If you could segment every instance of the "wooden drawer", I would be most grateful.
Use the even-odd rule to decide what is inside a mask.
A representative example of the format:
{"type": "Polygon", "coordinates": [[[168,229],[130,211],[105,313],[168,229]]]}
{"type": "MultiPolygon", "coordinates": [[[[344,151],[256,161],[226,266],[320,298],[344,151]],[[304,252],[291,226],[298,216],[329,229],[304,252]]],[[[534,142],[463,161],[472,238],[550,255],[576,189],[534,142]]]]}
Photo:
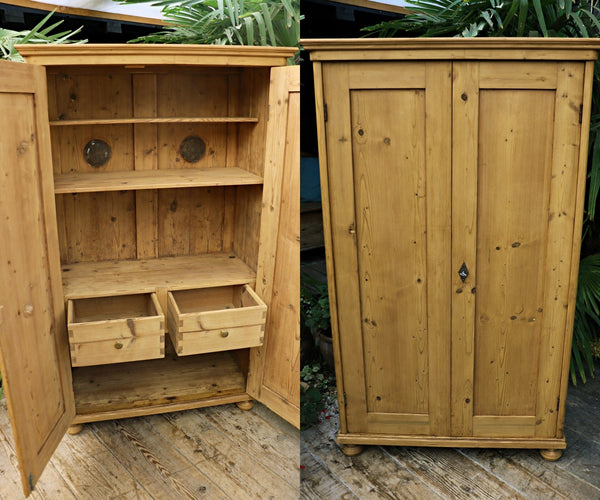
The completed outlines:
{"type": "Polygon", "coordinates": [[[164,358],[164,315],[157,299],[156,293],[105,297],[68,300],[68,327],[72,366],[88,366],[160,358],[164,358]]]}
{"type": "Polygon", "coordinates": [[[267,307],[247,284],[221,287],[168,292],[168,324],[169,334],[178,355],[187,355],[253,347],[262,345],[267,307]]]}

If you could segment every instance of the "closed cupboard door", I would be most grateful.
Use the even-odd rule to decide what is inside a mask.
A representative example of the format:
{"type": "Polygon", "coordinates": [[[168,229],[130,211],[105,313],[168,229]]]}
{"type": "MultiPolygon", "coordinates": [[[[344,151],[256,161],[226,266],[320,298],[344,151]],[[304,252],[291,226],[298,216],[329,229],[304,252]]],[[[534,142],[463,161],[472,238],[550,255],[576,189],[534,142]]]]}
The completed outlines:
{"type": "Polygon", "coordinates": [[[573,255],[573,243],[581,237],[574,233],[583,93],[583,63],[535,62],[454,62],[453,91],[452,286],[452,434],[456,436],[556,437],[559,388],[561,384],[565,337],[572,327],[567,321],[571,276],[576,278],[578,255],[573,255]],[[469,274],[463,282],[458,273],[463,262],[469,274]]]}
{"type": "Polygon", "coordinates": [[[29,495],[45,466],[73,419],[75,414],[59,261],[46,98],[45,72],[41,67],[0,61],[0,108],[6,123],[0,141],[0,274],[2,278],[0,289],[0,365],[22,478],[24,493],[29,495]]]}
{"type": "Polygon", "coordinates": [[[335,290],[341,359],[344,401],[342,431],[350,433],[384,433],[448,435],[450,416],[450,347],[451,149],[451,64],[447,62],[373,62],[369,63],[329,64],[323,65],[324,101],[327,106],[326,138],[327,153],[324,185],[328,185],[335,278],[329,287],[335,290]]]}

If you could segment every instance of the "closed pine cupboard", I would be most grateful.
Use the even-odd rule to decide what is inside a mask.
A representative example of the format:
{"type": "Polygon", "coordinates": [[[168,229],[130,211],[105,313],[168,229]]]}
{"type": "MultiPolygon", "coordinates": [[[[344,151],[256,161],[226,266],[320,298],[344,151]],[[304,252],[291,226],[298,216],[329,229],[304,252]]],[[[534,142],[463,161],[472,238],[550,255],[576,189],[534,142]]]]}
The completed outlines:
{"type": "Polygon", "coordinates": [[[66,430],[75,433],[87,422],[160,413],[230,403],[249,410],[255,398],[298,427],[299,421],[299,167],[299,69],[285,64],[296,48],[190,46],[52,45],[19,47],[28,63],[0,62],[0,108],[7,125],[0,136],[0,362],[25,495],[29,494],[66,430]]]}
{"type": "Polygon", "coordinates": [[[380,40],[303,40],[314,66],[326,248],[341,423],[338,439],[347,454],[358,453],[362,444],[438,446],[539,448],[546,459],[558,459],[566,445],[563,432],[583,211],[593,68],[600,42],[586,39],[384,39],[380,40]]]}

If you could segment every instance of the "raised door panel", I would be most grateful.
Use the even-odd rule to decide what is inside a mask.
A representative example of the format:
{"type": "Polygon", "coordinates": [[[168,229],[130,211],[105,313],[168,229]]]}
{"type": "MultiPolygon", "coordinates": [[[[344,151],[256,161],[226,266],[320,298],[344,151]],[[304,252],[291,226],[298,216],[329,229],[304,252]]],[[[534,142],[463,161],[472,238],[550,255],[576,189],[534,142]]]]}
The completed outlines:
{"type": "Polygon", "coordinates": [[[251,349],[249,378],[247,392],[297,427],[300,425],[300,319],[299,313],[300,297],[300,253],[299,232],[300,174],[299,162],[300,156],[299,111],[300,87],[298,66],[272,67],[269,97],[269,113],[266,142],[265,181],[264,186],[259,247],[256,292],[268,306],[263,346],[251,349]]]}
{"type": "Polygon", "coordinates": [[[44,70],[38,67],[0,61],[0,106],[5,122],[11,124],[3,130],[0,142],[0,177],[3,181],[0,199],[0,296],[0,365],[22,478],[24,492],[28,496],[75,415],[61,281],[55,212],[44,70]]]}
{"type": "Polygon", "coordinates": [[[325,182],[329,193],[325,208],[329,216],[334,266],[328,279],[334,312],[334,339],[341,355],[337,367],[345,406],[342,410],[342,433],[447,435],[449,431],[450,311],[450,131],[451,63],[375,63],[325,64],[323,70],[323,89],[328,118],[325,124],[327,152],[325,182]]]}
{"type": "Polygon", "coordinates": [[[454,63],[453,222],[453,244],[453,308],[452,434],[459,436],[494,437],[556,437],[558,399],[567,324],[569,279],[576,255],[572,255],[572,240],[581,236],[574,234],[576,191],[578,176],[580,129],[579,118],[583,89],[583,63],[458,63],[454,63]],[[464,262],[469,274],[463,283],[457,272],[464,262]]]}

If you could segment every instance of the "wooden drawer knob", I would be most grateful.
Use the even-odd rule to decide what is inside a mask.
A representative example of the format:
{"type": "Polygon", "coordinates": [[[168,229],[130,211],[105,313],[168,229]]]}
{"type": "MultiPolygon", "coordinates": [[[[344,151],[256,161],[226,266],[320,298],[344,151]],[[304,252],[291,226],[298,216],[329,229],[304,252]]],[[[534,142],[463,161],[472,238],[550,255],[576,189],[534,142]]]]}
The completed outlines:
{"type": "Polygon", "coordinates": [[[230,333],[226,330],[221,330],[220,335],[224,338],[228,336],[229,334],[230,333]]]}
{"type": "Polygon", "coordinates": [[[115,349],[121,349],[123,346],[123,344],[119,341],[117,341],[114,345],[115,349]]]}

